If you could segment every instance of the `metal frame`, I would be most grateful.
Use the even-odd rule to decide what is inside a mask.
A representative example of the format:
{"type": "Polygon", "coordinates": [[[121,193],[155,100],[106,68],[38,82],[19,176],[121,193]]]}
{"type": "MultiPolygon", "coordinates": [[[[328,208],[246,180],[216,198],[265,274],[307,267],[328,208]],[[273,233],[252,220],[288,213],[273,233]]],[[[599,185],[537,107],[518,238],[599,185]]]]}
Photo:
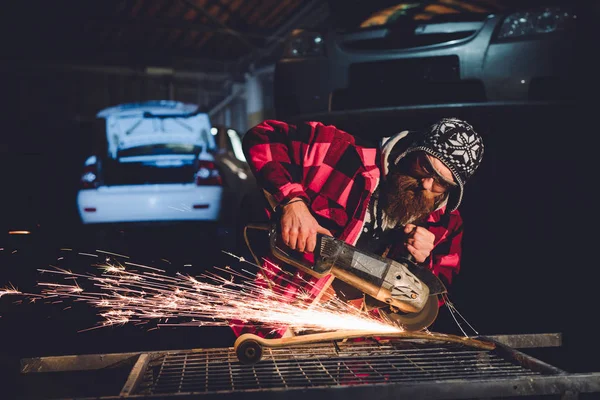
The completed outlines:
{"type": "MultiPolygon", "coordinates": [[[[560,347],[562,340],[560,333],[542,334],[483,336],[477,338],[494,342],[497,348],[490,353],[480,352],[484,359],[495,357],[508,365],[514,365],[515,373],[494,375],[486,374],[484,379],[474,374],[474,379],[469,379],[469,373],[462,379],[460,369],[463,364],[457,366],[457,374],[451,373],[449,379],[412,380],[408,378],[401,382],[364,383],[348,385],[317,383],[311,387],[266,385],[258,388],[234,387],[232,379],[232,390],[209,389],[208,364],[217,365],[226,370],[223,375],[233,378],[232,368],[249,376],[249,367],[238,364],[232,349],[195,349],[160,352],[128,353],[31,358],[21,360],[21,373],[26,374],[106,369],[130,364],[135,360],[126,381],[119,394],[93,398],[101,400],[131,398],[160,399],[216,398],[223,399],[268,399],[305,400],[308,395],[313,400],[319,399],[380,398],[421,398],[425,396],[429,399],[460,399],[540,396],[545,395],[560,395],[562,399],[577,399],[580,393],[600,393],[600,372],[571,374],[521,352],[515,348],[560,347]],[[168,359],[180,363],[195,359],[205,361],[207,370],[203,377],[207,379],[206,391],[186,391],[181,384],[176,392],[146,394],[148,386],[159,387],[158,381],[161,375],[153,376],[153,368],[167,368],[177,364],[169,364],[168,359]]],[[[339,346],[334,343],[329,354],[320,354],[318,348],[311,347],[306,356],[306,360],[297,359],[289,350],[283,349],[278,356],[274,350],[271,354],[271,364],[265,366],[263,373],[272,366],[281,374],[286,372],[282,368],[294,369],[295,362],[309,361],[319,366],[325,373],[324,362],[335,363],[339,346]]],[[[312,379],[322,383],[318,373],[316,369],[312,379]]],[[[352,360],[352,354],[343,356],[339,354],[339,359],[352,360]]],[[[389,347],[382,355],[395,353],[389,347]]],[[[375,354],[370,361],[377,360],[381,355],[375,354]]],[[[355,356],[355,362],[364,362],[359,356],[355,356]]],[[[262,372],[258,368],[252,370],[254,374],[262,372]]],[[[182,382],[185,375],[181,372],[182,382]]],[[[364,364],[371,366],[368,361],[364,364]]]]}
{"type": "Polygon", "coordinates": [[[513,101],[504,101],[470,102],[449,104],[445,103],[441,104],[412,105],[387,107],[320,112],[307,114],[292,115],[286,118],[292,122],[303,121],[309,121],[356,120],[357,118],[389,116],[387,117],[398,119],[399,113],[412,113],[419,112],[428,113],[435,111],[442,114],[450,112],[454,113],[465,109],[470,110],[491,110],[495,109],[502,110],[506,108],[530,108],[556,106],[576,106],[576,102],[568,100],[549,101],[529,101],[515,100],[513,101]]]}

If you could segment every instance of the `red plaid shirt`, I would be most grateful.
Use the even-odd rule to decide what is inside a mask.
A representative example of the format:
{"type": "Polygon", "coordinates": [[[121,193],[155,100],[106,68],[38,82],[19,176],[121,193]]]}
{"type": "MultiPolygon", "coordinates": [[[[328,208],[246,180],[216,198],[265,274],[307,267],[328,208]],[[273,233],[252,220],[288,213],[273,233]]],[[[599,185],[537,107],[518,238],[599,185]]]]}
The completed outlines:
{"type": "MultiPolygon", "coordinates": [[[[306,199],[319,224],[330,230],[334,236],[350,244],[356,244],[362,230],[370,198],[378,185],[381,173],[381,160],[385,157],[380,148],[358,144],[355,137],[333,126],[327,126],[317,122],[306,122],[297,126],[274,120],[266,120],[248,131],[243,139],[243,146],[246,157],[260,186],[271,195],[278,204],[284,203],[297,196],[306,199]]],[[[458,273],[460,265],[462,230],[462,220],[457,210],[446,215],[444,206],[428,216],[428,229],[435,234],[435,247],[426,263],[435,274],[444,277],[447,283],[451,283],[453,274],[458,273]]],[[[316,300],[331,281],[332,277],[314,278],[297,270],[291,279],[289,273],[266,262],[263,270],[274,286],[292,300],[303,290],[303,299],[316,300]]],[[[387,255],[392,259],[404,253],[404,243],[396,243],[387,255]]],[[[257,330],[234,321],[232,327],[236,335],[257,330]]],[[[259,283],[267,285],[261,276],[259,283]]],[[[280,335],[284,329],[274,330],[280,335]]],[[[269,215],[273,210],[265,210],[269,215]]]]}

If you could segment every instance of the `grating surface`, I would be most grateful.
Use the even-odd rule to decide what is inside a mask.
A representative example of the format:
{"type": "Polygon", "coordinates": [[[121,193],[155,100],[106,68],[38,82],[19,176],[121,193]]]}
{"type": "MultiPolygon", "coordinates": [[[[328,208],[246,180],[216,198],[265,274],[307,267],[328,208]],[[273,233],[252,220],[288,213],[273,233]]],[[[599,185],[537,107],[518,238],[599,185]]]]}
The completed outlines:
{"type": "Polygon", "coordinates": [[[225,391],[242,391],[254,389],[282,389],[313,387],[324,387],[382,383],[423,382],[435,380],[516,378],[541,374],[503,358],[493,351],[486,351],[457,345],[410,343],[403,341],[383,344],[370,342],[332,343],[277,349],[266,349],[262,361],[253,365],[240,364],[232,348],[224,349],[205,349],[200,351],[167,354],[149,364],[152,371],[151,383],[144,388],[146,393],[158,394],[225,391]]]}

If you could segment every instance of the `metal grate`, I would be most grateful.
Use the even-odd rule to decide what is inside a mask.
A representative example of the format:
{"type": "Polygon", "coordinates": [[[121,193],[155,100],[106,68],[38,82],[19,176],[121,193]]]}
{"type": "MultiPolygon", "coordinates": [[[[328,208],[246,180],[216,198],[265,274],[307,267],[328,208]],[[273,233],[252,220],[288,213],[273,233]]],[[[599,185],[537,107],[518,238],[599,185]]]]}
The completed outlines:
{"type": "Polygon", "coordinates": [[[464,343],[457,344],[421,339],[396,339],[392,341],[332,342],[315,345],[290,347],[273,350],[264,349],[263,360],[253,365],[240,364],[233,348],[173,350],[164,352],[95,354],[21,359],[21,373],[33,379],[31,387],[35,395],[24,398],[66,398],[115,400],[125,398],[146,399],[196,399],[205,395],[205,399],[252,400],[306,400],[307,395],[313,400],[380,398],[426,398],[433,400],[489,398],[536,398],[557,395],[561,398],[597,398],[600,393],[600,372],[569,373],[519,351],[514,348],[560,347],[561,338],[558,334],[488,335],[480,338],[495,342],[496,348],[490,351],[473,348],[464,343]],[[114,393],[101,378],[108,370],[111,384],[127,377],[119,393],[114,393]],[[56,384],[59,378],[64,384],[56,384]]]}
{"type": "Polygon", "coordinates": [[[542,374],[500,356],[497,352],[474,349],[458,345],[446,345],[405,342],[376,343],[370,342],[333,343],[277,349],[266,349],[262,361],[253,365],[244,365],[239,363],[233,349],[206,349],[198,351],[167,354],[151,362],[149,366],[152,371],[152,382],[148,385],[143,385],[145,394],[155,394],[228,391],[244,391],[254,389],[282,389],[342,386],[381,383],[427,382],[439,380],[520,378],[542,374]]]}

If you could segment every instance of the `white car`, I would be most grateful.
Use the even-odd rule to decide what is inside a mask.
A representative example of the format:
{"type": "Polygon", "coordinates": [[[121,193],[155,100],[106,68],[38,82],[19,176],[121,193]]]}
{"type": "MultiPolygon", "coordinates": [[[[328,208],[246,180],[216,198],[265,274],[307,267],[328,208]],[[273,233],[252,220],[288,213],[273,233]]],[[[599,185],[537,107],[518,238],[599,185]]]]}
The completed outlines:
{"type": "Polygon", "coordinates": [[[251,175],[244,165],[220,151],[215,140],[215,133],[207,114],[198,112],[196,105],[170,101],[152,101],[143,103],[125,104],[101,110],[97,116],[106,120],[107,155],[91,155],[85,162],[81,179],[81,187],[77,195],[77,204],[81,221],[85,224],[112,224],[146,222],[217,221],[233,212],[222,207],[239,207],[239,200],[226,196],[241,197],[242,188],[246,187],[251,175]]]}

